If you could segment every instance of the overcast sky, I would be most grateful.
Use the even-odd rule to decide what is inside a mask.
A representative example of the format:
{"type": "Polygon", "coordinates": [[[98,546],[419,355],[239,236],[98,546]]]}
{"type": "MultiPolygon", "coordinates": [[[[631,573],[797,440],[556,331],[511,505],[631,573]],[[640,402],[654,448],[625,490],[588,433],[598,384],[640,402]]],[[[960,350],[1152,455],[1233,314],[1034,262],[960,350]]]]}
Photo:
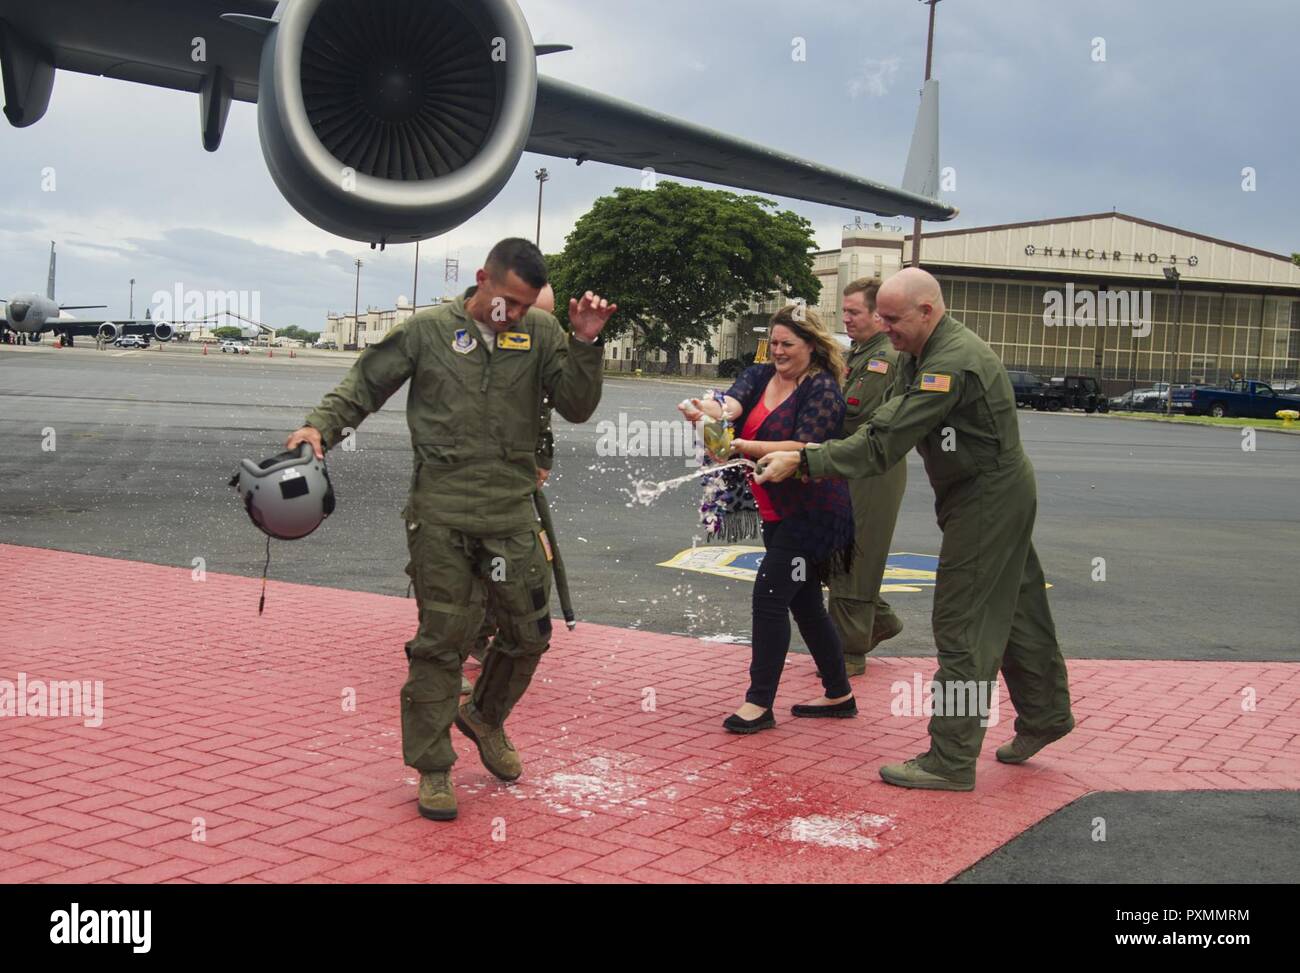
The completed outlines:
{"type": "MultiPolygon", "coordinates": [[[[934,74],[942,83],[941,163],[956,170],[956,190],[943,195],[962,211],[954,226],[974,226],[1115,210],[1277,252],[1300,250],[1300,127],[1295,113],[1300,4],[1260,0],[943,0],[938,7],[934,74]],[[1242,191],[1242,170],[1249,165],[1257,172],[1257,191],[1242,191]],[[1095,38],[1105,39],[1105,61],[1094,61],[1095,38]]],[[[65,303],[107,302],[113,315],[127,313],[128,279],[134,276],[137,315],[155,292],[184,288],[259,292],[262,321],[321,330],[327,310],[352,310],[355,256],[362,256],[361,304],[386,308],[411,291],[414,247],[406,244],[380,252],[316,229],[280,198],[261,160],[254,105],[234,104],[219,153],[201,149],[197,96],[60,72],[47,117],[24,131],[0,123],[0,296],[44,287],[49,240],[59,243],[58,299],[65,303]],[[42,192],[41,173],[51,165],[57,177],[56,192],[42,192]]],[[[893,185],[900,183],[924,67],[926,7],[914,0],[656,0],[521,0],[536,41],[572,43],[575,51],[541,58],[540,71],[893,185]],[[795,37],[806,39],[807,61],[790,57],[795,37]]],[[[491,244],[502,236],[534,234],[537,166],[551,169],[543,217],[542,249],[553,252],[593,200],[620,185],[639,185],[638,172],[525,154],[508,188],[478,216],[445,236],[421,244],[420,300],[443,294],[444,258],[459,257],[463,289],[491,244]]],[[[819,247],[835,247],[852,212],[782,199],[814,223],[819,247]]]]}

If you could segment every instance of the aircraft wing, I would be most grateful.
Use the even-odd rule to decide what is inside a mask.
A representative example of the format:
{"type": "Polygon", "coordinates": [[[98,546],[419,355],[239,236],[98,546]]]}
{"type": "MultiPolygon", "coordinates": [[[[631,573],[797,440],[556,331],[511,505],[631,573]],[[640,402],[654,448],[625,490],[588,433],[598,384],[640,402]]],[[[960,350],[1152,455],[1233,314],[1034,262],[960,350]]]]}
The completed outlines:
{"type": "Polygon", "coordinates": [[[103,324],[110,323],[116,326],[122,335],[146,335],[153,337],[155,330],[155,324],[162,323],[151,320],[100,318],[95,319],[81,318],[59,318],[47,320],[46,329],[55,334],[70,334],[74,336],[95,336],[103,324]]]}
{"type": "Polygon", "coordinates": [[[948,204],[818,164],[552,78],[539,76],[536,110],[527,149],[545,155],[603,162],[636,169],[653,168],[654,172],[889,216],[901,215],[935,221],[952,219],[958,211],[948,204]]]}
{"type": "MultiPolygon", "coordinates": [[[[69,70],[202,94],[200,118],[203,144],[212,151],[219,145],[229,100],[257,101],[262,34],[278,11],[276,0],[57,0],[0,0],[0,46],[5,54],[5,115],[18,128],[35,123],[47,110],[54,70],[69,70]],[[192,57],[196,40],[206,41],[205,60],[192,57]]],[[[892,187],[539,74],[534,116],[525,147],[530,151],[559,158],[589,160],[709,182],[748,191],[817,202],[852,210],[941,221],[956,216],[956,208],[924,195],[892,187]]],[[[541,45],[539,55],[562,49],[565,45],[541,45]]]]}

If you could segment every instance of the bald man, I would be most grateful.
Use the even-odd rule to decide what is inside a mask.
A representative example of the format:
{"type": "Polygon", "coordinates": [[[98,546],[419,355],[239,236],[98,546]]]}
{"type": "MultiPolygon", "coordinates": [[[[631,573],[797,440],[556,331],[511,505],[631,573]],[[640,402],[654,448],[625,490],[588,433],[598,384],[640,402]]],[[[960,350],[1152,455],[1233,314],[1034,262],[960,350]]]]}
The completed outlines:
{"type": "MultiPolygon", "coordinates": [[[[551,408],[548,401],[544,399],[535,459],[537,468],[537,487],[539,491],[548,478],[553,465],[554,445],[551,416],[551,408]]],[[[490,607],[485,612],[484,620],[476,636],[474,644],[470,651],[470,656],[481,664],[484,659],[490,643],[497,633],[498,626],[490,607]]],[[[542,289],[532,307],[550,314],[554,314],[556,299],[552,285],[548,282],[542,289]]],[[[472,684],[462,673],[460,695],[469,695],[473,690],[472,684]]]]}
{"type": "Polygon", "coordinates": [[[882,475],[916,446],[935,492],[938,523],[943,532],[932,620],[939,665],[932,688],[936,698],[928,751],[903,763],[883,766],[879,772],[887,783],[914,788],[971,791],[999,668],[1017,713],[1015,738],[996,752],[998,761],[1020,764],[1073,728],[1067,674],[1047,599],[1044,575],[1031,539],[1037,505],[1035,473],[1021,446],[1014,392],[1001,361],[986,343],[947,313],[938,280],[918,268],[905,268],[885,282],[877,295],[877,313],[894,348],[907,354],[901,369],[906,391],[888,400],[848,439],[766,456],[758,482],[777,482],[795,474],[854,478],[882,475]]]}

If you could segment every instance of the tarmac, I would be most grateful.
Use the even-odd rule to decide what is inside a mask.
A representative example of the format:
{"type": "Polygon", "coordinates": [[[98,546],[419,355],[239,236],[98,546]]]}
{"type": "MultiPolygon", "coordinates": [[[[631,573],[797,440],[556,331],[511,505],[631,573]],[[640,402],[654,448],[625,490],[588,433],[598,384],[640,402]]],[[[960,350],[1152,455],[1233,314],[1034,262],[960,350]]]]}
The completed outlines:
{"type": "MultiPolygon", "coordinates": [[[[458,736],[460,819],[437,825],[414,815],[414,772],[401,765],[397,697],[416,613],[405,592],[399,511],[411,471],[401,392],[358,430],[358,450],[329,456],[341,507],[311,539],[273,546],[266,614],[255,613],[265,546],[224,485],[238,458],[269,455],[344,372],[338,356],[226,357],[170,345],[159,352],[0,347],[0,573],[9,596],[0,609],[0,705],[5,679],[102,681],[103,725],[75,717],[0,716],[0,881],[561,881],[818,882],[1280,880],[1295,873],[1300,690],[1292,561],[1300,534],[1293,500],[1300,441],[1262,431],[1247,452],[1238,431],[1060,415],[1023,414],[1021,431],[1041,482],[1036,538],[1070,671],[1079,729],[1021,768],[996,764],[991,751],[1011,735],[1012,708],[1004,696],[970,795],[904,791],[879,782],[877,767],[924,750],[925,717],[897,714],[906,687],[934,672],[924,580],[889,596],[907,625],[855,683],[861,714],[855,721],[802,721],[781,714],[819,692],[808,656],[790,655],[774,731],[736,738],[719,726],[744,693],[749,585],[743,580],[659,566],[699,542],[693,487],[670,492],[650,507],[631,502],[631,482],[688,473],[688,458],[603,455],[598,424],[673,418],[683,384],[609,377],[600,411],[581,428],[557,421],[557,471],[548,489],[579,612],[578,630],[559,634],[509,727],[527,765],[520,783],[498,783],[458,736]]],[[[914,456],[895,542],[900,565],[938,553],[930,492],[914,456]]]]}

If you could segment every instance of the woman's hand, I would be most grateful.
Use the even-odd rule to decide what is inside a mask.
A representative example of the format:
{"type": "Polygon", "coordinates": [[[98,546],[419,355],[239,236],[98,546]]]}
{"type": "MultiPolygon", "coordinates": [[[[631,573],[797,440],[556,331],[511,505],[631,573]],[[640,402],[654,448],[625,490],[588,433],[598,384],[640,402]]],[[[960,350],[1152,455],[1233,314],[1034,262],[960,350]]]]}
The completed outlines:
{"type": "Polygon", "coordinates": [[[731,445],[731,451],[733,455],[739,455],[751,458],[757,458],[763,455],[763,444],[758,441],[748,440],[737,438],[732,440],[731,445]]]}
{"type": "Polygon", "coordinates": [[[722,418],[722,405],[713,399],[703,400],[696,398],[690,398],[679,403],[677,407],[688,421],[694,423],[705,417],[716,419],[722,418]]]}

